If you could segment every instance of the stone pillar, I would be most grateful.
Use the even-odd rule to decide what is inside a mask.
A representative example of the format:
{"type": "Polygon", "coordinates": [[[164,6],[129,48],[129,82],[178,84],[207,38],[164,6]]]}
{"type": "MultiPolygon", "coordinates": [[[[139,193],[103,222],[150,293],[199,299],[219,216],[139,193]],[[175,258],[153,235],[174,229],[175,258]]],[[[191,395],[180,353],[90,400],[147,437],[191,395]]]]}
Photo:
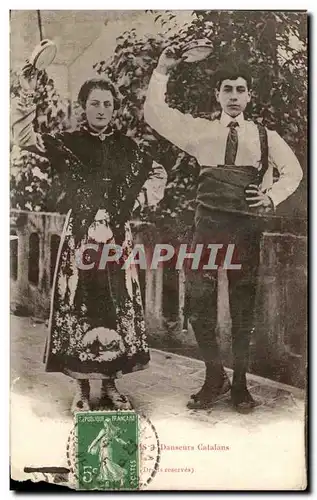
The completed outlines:
{"type": "Polygon", "coordinates": [[[154,316],[155,311],[154,300],[154,271],[148,268],[146,269],[145,286],[145,312],[147,319],[149,319],[154,316]]]}
{"type": "Polygon", "coordinates": [[[154,301],[155,307],[154,305],[155,316],[159,324],[162,325],[163,321],[162,307],[163,291],[163,267],[164,266],[160,265],[159,266],[154,272],[155,272],[155,297],[154,301]]]}
{"type": "Polygon", "coordinates": [[[185,303],[186,297],[186,277],[184,269],[182,267],[179,272],[179,320],[182,328],[187,328],[187,324],[184,324],[185,317],[184,313],[184,309],[186,305],[185,303]]]}
{"type": "Polygon", "coordinates": [[[220,268],[218,271],[218,286],[217,309],[217,327],[222,350],[222,353],[227,365],[231,365],[231,321],[230,308],[229,297],[228,282],[227,271],[220,268]]]}
{"type": "Polygon", "coordinates": [[[16,303],[24,306],[27,301],[29,293],[28,272],[28,266],[29,244],[29,232],[25,226],[17,228],[18,244],[18,265],[17,290],[16,299],[16,303]]]}

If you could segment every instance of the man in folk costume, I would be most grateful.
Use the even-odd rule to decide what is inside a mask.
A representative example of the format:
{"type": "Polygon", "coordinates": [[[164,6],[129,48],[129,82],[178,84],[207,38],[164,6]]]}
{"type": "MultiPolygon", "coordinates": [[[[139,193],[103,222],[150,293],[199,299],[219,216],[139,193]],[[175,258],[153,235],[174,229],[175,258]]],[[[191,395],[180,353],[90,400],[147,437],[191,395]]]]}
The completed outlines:
{"type": "MultiPolygon", "coordinates": [[[[187,280],[190,302],[189,318],[206,364],[206,376],[204,385],[198,393],[191,396],[187,407],[198,409],[210,407],[221,396],[231,390],[231,400],[234,407],[241,412],[252,411],[256,403],[247,389],[246,374],[248,363],[250,336],[253,325],[253,315],[259,259],[261,228],[261,217],[275,211],[276,207],[296,190],[302,178],[302,169],[296,157],[288,145],[277,133],[244,118],[244,111],[251,98],[251,78],[246,67],[232,67],[217,72],[215,95],[222,111],[220,119],[212,121],[184,114],[168,106],[165,99],[170,70],[178,65],[182,58],[177,57],[175,48],[167,48],[161,55],[150,82],[144,112],[146,121],[156,131],[184,151],[195,157],[201,168],[196,200],[195,229],[193,248],[199,243],[203,243],[205,248],[210,244],[217,244],[222,252],[230,243],[235,245],[234,263],[241,264],[228,272],[230,310],[232,321],[232,346],[234,365],[232,387],[223,367],[216,336],[217,316],[217,270],[190,270],[187,280]],[[280,178],[273,185],[273,168],[277,169],[280,178]]],[[[222,265],[224,256],[220,254],[220,258],[216,263],[222,265]]]]}

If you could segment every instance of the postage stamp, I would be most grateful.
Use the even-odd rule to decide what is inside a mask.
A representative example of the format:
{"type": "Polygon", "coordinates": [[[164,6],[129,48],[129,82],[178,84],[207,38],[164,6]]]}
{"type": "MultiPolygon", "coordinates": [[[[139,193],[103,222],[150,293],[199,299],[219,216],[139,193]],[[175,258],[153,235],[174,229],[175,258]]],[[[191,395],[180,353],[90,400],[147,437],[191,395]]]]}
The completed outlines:
{"type": "Polygon", "coordinates": [[[117,411],[115,412],[82,412],[76,414],[77,442],[77,468],[78,490],[139,490],[140,475],[139,462],[139,437],[138,414],[131,411],[117,411]]]}
{"type": "Polygon", "coordinates": [[[159,467],[161,457],[159,437],[156,429],[152,422],[145,415],[131,411],[111,411],[97,412],[77,413],[73,428],[70,432],[67,442],[66,453],[69,476],[67,483],[73,489],[89,490],[96,489],[100,490],[127,489],[123,480],[123,485],[115,483],[111,484],[110,479],[103,480],[99,479],[101,466],[95,451],[98,453],[97,442],[91,445],[105,425],[101,425],[103,421],[111,420],[111,426],[118,427],[118,436],[111,438],[117,442],[115,447],[113,443],[114,454],[112,459],[122,467],[129,467],[133,488],[135,481],[132,473],[135,468],[133,460],[137,460],[138,484],[137,489],[142,490],[148,489],[150,484],[156,475],[159,467]],[[136,419],[128,418],[125,422],[121,417],[128,416],[136,415],[136,419]],[[119,437],[125,442],[119,450],[118,441],[119,437]],[[125,460],[127,453],[131,462],[131,467],[125,460]],[[135,437],[135,432],[134,421],[137,426],[137,441],[135,437]],[[134,438],[139,450],[132,446],[134,438]],[[91,451],[95,459],[91,459],[91,451]]]}

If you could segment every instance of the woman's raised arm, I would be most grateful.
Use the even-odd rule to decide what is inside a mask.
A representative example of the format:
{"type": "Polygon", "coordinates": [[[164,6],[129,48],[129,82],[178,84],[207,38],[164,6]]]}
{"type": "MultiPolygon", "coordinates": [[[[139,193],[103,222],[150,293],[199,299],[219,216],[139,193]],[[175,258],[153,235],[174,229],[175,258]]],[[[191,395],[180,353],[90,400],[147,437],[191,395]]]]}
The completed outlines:
{"type": "Polygon", "coordinates": [[[35,132],[33,126],[33,121],[36,115],[36,105],[34,104],[34,100],[38,76],[38,70],[34,69],[30,64],[26,64],[23,68],[19,77],[21,88],[20,94],[12,100],[11,113],[11,130],[14,144],[23,149],[29,150],[38,154],[45,154],[45,150],[44,143],[40,134],[35,132]]]}

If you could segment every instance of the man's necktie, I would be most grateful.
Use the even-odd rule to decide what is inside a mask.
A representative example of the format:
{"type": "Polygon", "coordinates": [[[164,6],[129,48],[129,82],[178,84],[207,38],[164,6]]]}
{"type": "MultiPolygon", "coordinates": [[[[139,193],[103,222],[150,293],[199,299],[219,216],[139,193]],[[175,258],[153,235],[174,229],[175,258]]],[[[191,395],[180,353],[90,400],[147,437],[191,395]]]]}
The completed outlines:
{"type": "Polygon", "coordinates": [[[228,124],[229,130],[230,128],[229,133],[227,138],[225,156],[225,165],[234,165],[237,153],[238,145],[238,135],[236,127],[240,126],[239,125],[238,122],[232,121],[228,124]]]}

